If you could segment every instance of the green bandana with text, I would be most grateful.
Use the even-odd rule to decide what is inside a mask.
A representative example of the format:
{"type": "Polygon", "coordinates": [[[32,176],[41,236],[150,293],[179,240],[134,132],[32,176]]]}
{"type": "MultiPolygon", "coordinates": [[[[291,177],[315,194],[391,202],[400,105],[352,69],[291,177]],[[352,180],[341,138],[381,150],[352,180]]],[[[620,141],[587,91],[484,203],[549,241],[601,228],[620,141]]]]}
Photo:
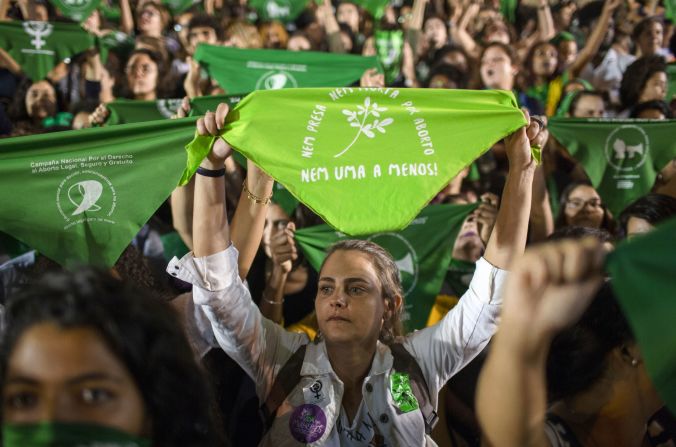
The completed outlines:
{"type": "Polygon", "coordinates": [[[20,66],[27,77],[34,81],[42,80],[60,62],[94,46],[95,39],[82,29],[78,24],[54,22],[26,21],[10,21],[8,22],[0,22],[0,47],[7,51],[20,66]]]}
{"type": "Polygon", "coordinates": [[[673,319],[676,314],[676,234],[676,219],[672,218],[668,221],[658,225],[656,229],[645,235],[638,236],[622,243],[607,257],[607,269],[610,274],[614,292],[634,332],[649,374],[656,389],[670,410],[676,413],[676,326],[673,319]]]}
{"type": "MultiPolygon", "coordinates": [[[[398,267],[404,293],[405,305],[402,318],[408,331],[425,328],[430,311],[440,290],[450,262],[454,242],[466,217],[477,208],[478,204],[467,205],[433,205],[426,207],[410,225],[401,231],[375,234],[360,238],[376,243],[386,249],[393,257],[398,267]]],[[[330,246],[339,241],[348,238],[345,234],[337,232],[326,225],[322,225],[297,230],[295,239],[313,268],[318,271],[330,246]]]]}
{"type": "Polygon", "coordinates": [[[111,266],[141,228],[175,188],[186,166],[186,153],[182,148],[194,133],[196,117],[181,119],[61,132],[0,140],[0,201],[3,205],[0,229],[41,252],[46,256],[63,265],[91,264],[111,266]]]}
{"type": "Polygon", "coordinates": [[[655,181],[657,173],[676,157],[676,120],[611,120],[560,118],[552,118],[549,122],[549,129],[552,134],[584,168],[592,183],[608,208],[616,217],[630,203],[649,192],[655,181]]]}
{"type": "MultiPolygon", "coordinates": [[[[336,229],[347,234],[356,235],[403,229],[450,180],[495,143],[524,125],[526,121],[511,92],[492,90],[481,91],[465,90],[340,88],[336,89],[295,89],[253,92],[239,103],[226,121],[222,138],[278,181],[296,197],[336,229]]],[[[215,138],[197,136],[190,146],[192,152],[205,157],[215,138]]],[[[199,156],[191,162],[199,163],[199,156]]]]}
{"type": "Polygon", "coordinates": [[[291,52],[284,50],[251,50],[200,44],[194,56],[213,78],[230,94],[247,93],[256,90],[272,90],[301,87],[341,87],[348,86],[359,80],[367,69],[378,67],[377,59],[373,57],[305,51],[299,52],[291,52]]]}
{"type": "Polygon", "coordinates": [[[88,18],[91,14],[100,4],[100,0],[50,0],[64,16],[65,16],[76,22],[81,22],[88,18]]]}
{"type": "Polygon", "coordinates": [[[308,4],[308,0],[251,0],[247,4],[256,10],[259,18],[266,21],[276,20],[285,23],[291,22],[295,20],[305,8],[308,4]]]}
{"type": "MultiPolygon", "coordinates": [[[[169,119],[176,114],[180,107],[182,99],[177,98],[173,99],[162,99],[151,101],[144,101],[124,99],[118,99],[113,102],[106,105],[110,114],[104,125],[115,125],[151,121],[156,120],[169,119]]],[[[244,96],[239,95],[217,95],[211,96],[196,97],[190,100],[191,109],[190,116],[203,115],[208,111],[215,111],[217,106],[222,102],[228,103],[232,107],[238,103],[244,96]]]]}

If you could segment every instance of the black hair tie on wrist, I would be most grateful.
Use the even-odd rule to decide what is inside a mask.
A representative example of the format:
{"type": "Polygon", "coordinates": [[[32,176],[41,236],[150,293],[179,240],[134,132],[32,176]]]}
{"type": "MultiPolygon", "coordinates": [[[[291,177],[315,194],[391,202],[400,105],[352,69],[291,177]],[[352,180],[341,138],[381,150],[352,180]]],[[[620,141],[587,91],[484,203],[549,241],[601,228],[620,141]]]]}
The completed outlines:
{"type": "Polygon", "coordinates": [[[200,167],[197,168],[196,173],[203,176],[215,178],[225,176],[225,168],[223,168],[215,170],[211,170],[204,168],[200,166],[200,167]]]}

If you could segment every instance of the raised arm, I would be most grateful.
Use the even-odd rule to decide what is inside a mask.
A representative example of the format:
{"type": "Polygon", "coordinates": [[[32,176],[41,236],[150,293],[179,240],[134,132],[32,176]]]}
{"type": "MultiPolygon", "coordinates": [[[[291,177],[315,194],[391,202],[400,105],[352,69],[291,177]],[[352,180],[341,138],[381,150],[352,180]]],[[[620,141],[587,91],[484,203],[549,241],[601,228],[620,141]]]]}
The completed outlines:
{"type": "Polygon", "coordinates": [[[340,34],[340,28],[335,16],[332,5],[330,0],[324,0],[322,4],[317,9],[317,17],[320,24],[324,27],[326,34],[330,52],[337,53],[346,53],[340,34]]]}
{"type": "Polygon", "coordinates": [[[596,290],[603,280],[601,273],[603,251],[599,241],[586,240],[581,243],[574,241],[542,245],[529,250],[513,265],[507,284],[500,326],[479,379],[477,394],[477,413],[487,444],[493,447],[523,446],[528,447],[551,447],[546,437],[544,425],[547,405],[546,390],[546,360],[552,338],[558,332],[578,319],[592,299],[596,290]]]}
{"type": "Polygon", "coordinates": [[[419,57],[418,50],[419,41],[422,37],[422,27],[423,25],[425,8],[428,0],[415,0],[412,7],[410,23],[406,32],[406,39],[411,48],[415,61],[419,57]]]}
{"type": "Polygon", "coordinates": [[[594,29],[584,47],[579,53],[575,60],[568,69],[570,80],[577,77],[598,51],[605,37],[614,11],[622,4],[622,0],[606,0],[601,14],[594,29]]]}
{"type": "Polygon", "coordinates": [[[548,0],[539,0],[537,15],[538,19],[538,27],[539,39],[543,41],[547,41],[551,39],[555,36],[555,28],[550,6],[548,0]]]}
{"type": "Polygon", "coordinates": [[[121,14],[120,23],[120,30],[126,34],[132,35],[134,28],[134,17],[129,0],[120,0],[120,10],[121,14]]]}

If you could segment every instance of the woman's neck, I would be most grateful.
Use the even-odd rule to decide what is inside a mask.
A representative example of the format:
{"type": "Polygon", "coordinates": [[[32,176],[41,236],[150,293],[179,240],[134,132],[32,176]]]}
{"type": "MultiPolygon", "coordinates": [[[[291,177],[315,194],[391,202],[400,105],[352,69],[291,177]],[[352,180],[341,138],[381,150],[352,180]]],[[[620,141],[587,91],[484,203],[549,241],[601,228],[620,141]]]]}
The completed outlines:
{"type": "Polygon", "coordinates": [[[376,349],[375,345],[369,349],[365,349],[364,344],[352,343],[347,343],[343,344],[326,344],[328,356],[334,371],[343,383],[347,392],[359,390],[361,393],[361,385],[371,368],[376,349]]]}
{"type": "Polygon", "coordinates": [[[155,91],[151,91],[151,92],[135,94],[134,97],[135,100],[157,100],[155,91]]]}

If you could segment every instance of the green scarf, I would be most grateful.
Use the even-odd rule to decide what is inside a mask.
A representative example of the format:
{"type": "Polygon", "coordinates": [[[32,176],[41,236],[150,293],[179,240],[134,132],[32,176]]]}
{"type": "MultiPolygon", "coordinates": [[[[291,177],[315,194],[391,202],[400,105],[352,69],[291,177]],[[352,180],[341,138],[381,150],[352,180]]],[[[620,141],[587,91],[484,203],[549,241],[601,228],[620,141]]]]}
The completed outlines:
{"type": "Polygon", "coordinates": [[[91,424],[77,423],[46,422],[26,424],[2,424],[3,447],[112,447],[151,447],[151,440],[140,438],[110,427],[91,424]]]}
{"type": "Polygon", "coordinates": [[[361,7],[367,11],[372,15],[374,19],[379,20],[384,14],[386,8],[390,0],[356,0],[351,2],[361,7]]]}
{"type": "Polygon", "coordinates": [[[81,22],[88,18],[94,10],[98,8],[100,0],[51,0],[51,1],[63,15],[76,22],[81,22]]]}
{"type": "Polygon", "coordinates": [[[233,94],[250,92],[256,90],[270,90],[295,87],[341,87],[350,85],[359,80],[366,69],[378,67],[376,58],[351,55],[314,52],[291,52],[283,50],[249,50],[200,44],[194,56],[208,72],[227,92],[233,94]]]}
{"type": "MultiPolygon", "coordinates": [[[[410,225],[401,231],[369,235],[359,238],[374,242],[386,249],[393,257],[398,267],[405,296],[405,305],[403,318],[408,331],[425,328],[430,311],[440,290],[451,259],[451,253],[458,233],[467,215],[476,209],[477,203],[468,205],[434,205],[426,207],[410,225]]],[[[328,249],[334,243],[349,238],[344,234],[336,232],[327,225],[314,226],[296,231],[296,240],[312,267],[319,271],[328,249]]]]}
{"type": "Polygon", "coordinates": [[[77,24],[55,22],[23,21],[12,21],[8,22],[0,22],[0,47],[7,51],[20,66],[27,77],[34,81],[42,80],[60,62],[94,46],[95,40],[77,24]]]}
{"type": "Polygon", "coordinates": [[[259,18],[266,21],[277,20],[286,23],[293,22],[307,6],[309,0],[253,0],[248,2],[248,5],[256,10],[259,18]]]}

